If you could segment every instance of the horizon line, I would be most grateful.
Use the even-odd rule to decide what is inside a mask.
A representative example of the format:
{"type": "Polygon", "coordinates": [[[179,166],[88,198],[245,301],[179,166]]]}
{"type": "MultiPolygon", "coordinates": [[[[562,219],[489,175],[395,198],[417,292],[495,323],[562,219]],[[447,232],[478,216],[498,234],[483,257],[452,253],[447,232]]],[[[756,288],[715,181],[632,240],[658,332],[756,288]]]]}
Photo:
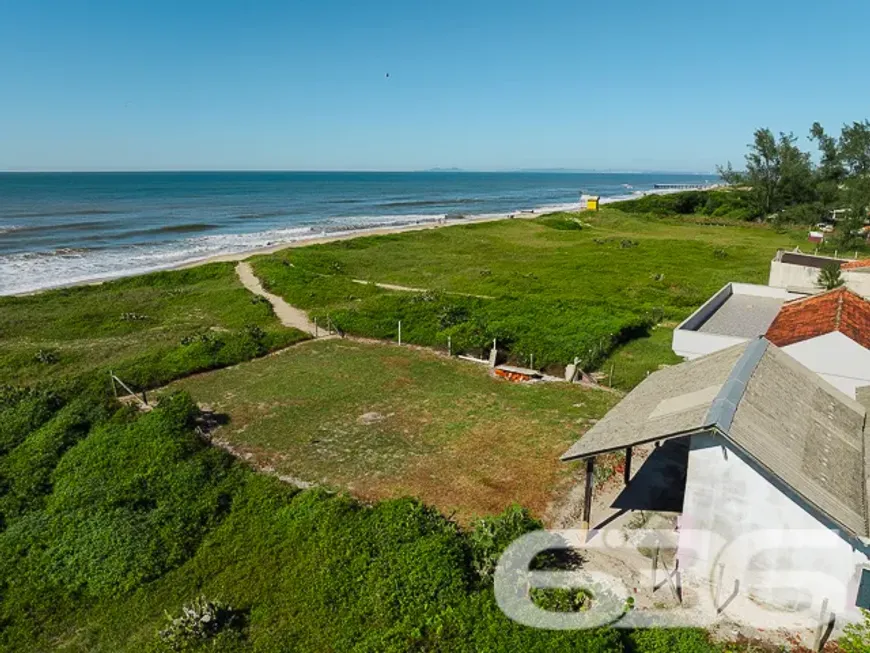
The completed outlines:
{"type": "Polygon", "coordinates": [[[606,169],[584,168],[516,168],[492,169],[434,167],[417,169],[319,169],[281,168],[193,168],[164,169],[130,168],[58,169],[49,168],[9,169],[0,169],[0,174],[115,174],[148,173],[152,174],[205,173],[362,173],[377,174],[381,173],[404,174],[427,173],[480,173],[503,174],[511,173],[566,174],[642,174],[709,175],[718,176],[715,171],[662,170],[650,169],[606,169]]]}

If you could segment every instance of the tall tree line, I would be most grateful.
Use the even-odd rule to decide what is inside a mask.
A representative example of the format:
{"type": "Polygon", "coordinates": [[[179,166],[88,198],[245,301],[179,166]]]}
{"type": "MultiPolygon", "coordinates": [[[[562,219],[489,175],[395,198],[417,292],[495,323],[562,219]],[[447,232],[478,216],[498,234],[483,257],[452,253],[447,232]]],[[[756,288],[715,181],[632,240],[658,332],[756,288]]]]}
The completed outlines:
{"type": "Polygon", "coordinates": [[[818,121],[810,127],[809,138],[818,147],[818,163],[814,162],[812,154],[801,150],[793,133],[781,133],[777,136],[768,127],[756,130],[745,159],[745,170],[735,170],[730,163],[717,169],[723,179],[734,186],[744,188],[755,217],[792,222],[815,223],[831,210],[842,209],[838,238],[843,245],[854,244],[860,237],[857,232],[867,221],[870,208],[870,120],[843,125],[838,136],[829,135],[818,121]]]}

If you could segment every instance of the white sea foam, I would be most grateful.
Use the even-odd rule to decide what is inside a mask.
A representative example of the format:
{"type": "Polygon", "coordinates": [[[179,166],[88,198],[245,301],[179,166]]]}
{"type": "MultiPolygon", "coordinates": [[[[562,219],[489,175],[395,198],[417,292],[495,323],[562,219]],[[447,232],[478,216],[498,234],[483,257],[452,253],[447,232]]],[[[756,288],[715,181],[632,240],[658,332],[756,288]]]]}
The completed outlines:
{"type": "MultiPolygon", "coordinates": [[[[83,250],[66,249],[49,252],[14,254],[0,257],[0,295],[18,294],[56,287],[134,275],[178,266],[222,255],[232,255],[276,245],[317,238],[327,235],[364,233],[374,229],[440,222],[448,216],[444,214],[406,214],[402,215],[365,215],[331,218],[315,225],[280,228],[248,233],[200,235],[162,244],[83,250]]],[[[470,219],[497,218],[515,214],[535,214],[578,209],[578,203],[563,203],[510,212],[479,214],[463,214],[470,219]]],[[[636,194],[602,198],[602,204],[638,196],[636,194]]],[[[0,234],[19,228],[0,226],[0,234]]],[[[646,191],[665,194],[670,191],[646,191]]]]}

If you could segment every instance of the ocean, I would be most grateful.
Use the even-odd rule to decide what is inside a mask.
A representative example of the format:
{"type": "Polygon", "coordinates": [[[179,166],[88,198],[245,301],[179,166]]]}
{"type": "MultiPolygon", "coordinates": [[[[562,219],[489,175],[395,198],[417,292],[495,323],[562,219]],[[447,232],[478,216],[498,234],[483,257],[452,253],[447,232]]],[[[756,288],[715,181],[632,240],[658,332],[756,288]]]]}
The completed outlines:
{"type": "Polygon", "coordinates": [[[481,216],[576,207],[581,192],[613,198],[649,191],[657,183],[703,183],[715,179],[696,175],[617,173],[499,173],[433,172],[390,173],[348,172],[169,172],[157,173],[0,173],[0,296],[163,269],[223,254],[233,254],[285,242],[314,238],[333,233],[435,221],[447,215],[481,216]]]}

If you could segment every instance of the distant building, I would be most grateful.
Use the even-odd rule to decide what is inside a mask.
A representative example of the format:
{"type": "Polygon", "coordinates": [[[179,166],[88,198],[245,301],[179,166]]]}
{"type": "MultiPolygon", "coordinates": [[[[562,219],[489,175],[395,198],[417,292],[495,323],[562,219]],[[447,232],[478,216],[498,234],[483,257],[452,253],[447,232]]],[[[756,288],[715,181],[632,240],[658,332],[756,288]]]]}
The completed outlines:
{"type": "Polygon", "coordinates": [[[843,392],[854,398],[858,387],[870,386],[870,302],[845,287],[807,297],[768,287],[745,284],[728,284],[674,330],[673,351],[684,358],[693,359],[763,335],[774,344],[843,392]]]}
{"type": "Polygon", "coordinates": [[[790,252],[779,250],[771,263],[768,285],[772,287],[781,288],[789,291],[808,294],[820,291],[817,282],[819,271],[827,265],[836,264],[840,266],[845,285],[860,295],[870,298],[870,260],[851,260],[843,258],[806,254],[798,251],[790,252]]]}
{"type": "MultiPolygon", "coordinates": [[[[670,476],[668,482],[683,489],[677,556],[683,583],[709,598],[715,609],[738,622],[771,608],[792,627],[812,626],[818,619],[833,620],[836,628],[861,617],[856,607],[867,607],[870,594],[870,515],[868,511],[868,462],[864,455],[870,432],[867,416],[870,392],[859,391],[863,404],[847,396],[763,337],[656,372],[641,383],[563,455],[562,460],[586,459],[587,474],[593,475],[595,456],[624,449],[629,462],[631,448],[644,443],[667,441],[659,450],[679,442],[687,449],[683,477],[670,476]]],[[[584,520],[589,523],[589,501],[585,501],[584,520]]],[[[628,485],[641,477],[642,467],[628,485]]]]}
{"type": "Polygon", "coordinates": [[[673,349],[676,354],[687,359],[694,359],[758,337],[765,334],[785,302],[806,296],[777,288],[753,284],[729,283],[716,293],[677,327],[673,335],[673,349]]]}

